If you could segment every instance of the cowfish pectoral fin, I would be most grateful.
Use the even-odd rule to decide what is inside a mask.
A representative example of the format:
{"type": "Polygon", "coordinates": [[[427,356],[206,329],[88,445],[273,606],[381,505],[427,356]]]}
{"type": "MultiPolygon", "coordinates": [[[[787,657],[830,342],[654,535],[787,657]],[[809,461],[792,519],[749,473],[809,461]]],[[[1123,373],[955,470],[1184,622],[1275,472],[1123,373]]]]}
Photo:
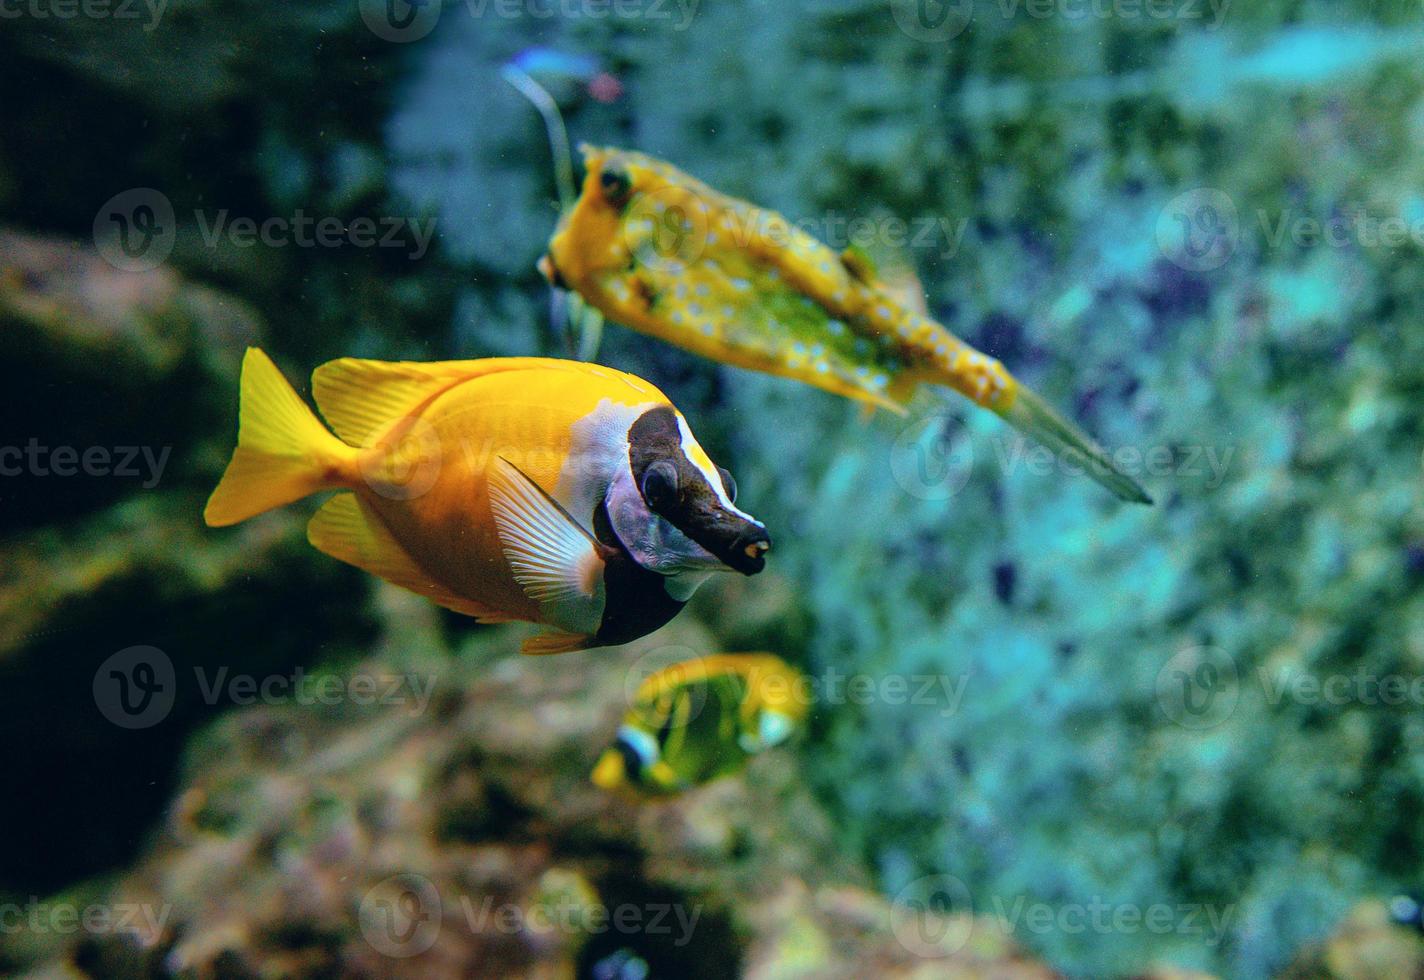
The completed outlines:
{"type": "Polygon", "coordinates": [[[998,414],[1018,430],[1037,440],[1056,453],[1071,453],[1078,457],[1075,461],[1089,476],[1122,500],[1150,505],[1154,502],[1139,483],[1113,463],[1104,449],[1053,409],[1031,390],[1019,385],[1008,409],[998,410],[998,414]]]}
{"type": "MultiPolygon", "coordinates": [[[[604,564],[596,541],[568,512],[533,480],[503,457],[495,457],[488,473],[489,499],[494,520],[511,572],[526,594],[541,606],[542,621],[570,635],[575,633],[583,646],[601,625],[605,605],[604,564]]],[[[547,645],[545,636],[535,640],[547,645]]],[[[553,649],[544,649],[539,652],[561,652],[553,649]]]]}
{"type": "Polygon", "coordinates": [[[265,353],[258,348],[247,349],[241,370],[238,445],[220,481],[207,503],[203,517],[210,527],[228,526],[312,494],[342,485],[341,471],[354,457],[354,451],[326,429],[265,353]]]}
{"type": "Polygon", "coordinates": [[[489,623],[510,621],[512,617],[478,602],[458,595],[433,580],[398,543],[377,515],[353,493],[342,493],[327,501],[308,523],[308,541],[320,551],[403,588],[421,595],[440,605],[489,623]]]}

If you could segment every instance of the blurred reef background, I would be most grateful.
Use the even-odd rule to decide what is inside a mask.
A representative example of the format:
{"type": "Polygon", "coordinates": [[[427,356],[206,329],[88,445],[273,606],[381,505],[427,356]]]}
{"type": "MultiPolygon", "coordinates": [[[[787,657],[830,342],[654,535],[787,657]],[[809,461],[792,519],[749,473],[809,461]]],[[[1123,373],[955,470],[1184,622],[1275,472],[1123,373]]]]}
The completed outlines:
{"type": "Polygon", "coordinates": [[[1280,695],[1300,679],[1424,677],[1424,424],[1424,233],[1388,238],[1387,222],[1424,230],[1424,19],[1418,2],[958,3],[933,28],[912,0],[736,0],[628,5],[427,3],[399,42],[371,2],[256,4],[174,0],[156,17],[6,15],[0,30],[0,367],[7,444],[168,448],[162,478],[0,476],[0,720],[8,782],[0,817],[0,900],[171,904],[167,927],[144,941],[17,930],[0,935],[0,972],[53,976],[589,976],[615,949],[606,935],[472,933],[452,910],[434,948],[416,959],[383,958],[356,926],[362,896],[390,874],[419,873],[446,893],[513,903],[673,901],[705,908],[692,943],[631,942],[656,977],[1424,976],[1424,941],[1387,921],[1383,902],[1424,883],[1424,704],[1280,695]],[[1033,471],[1002,424],[955,401],[926,399],[904,420],[796,384],[722,367],[610,324],[599,360],[648,378],[670,394],[776,540],[766,574],[708,587],[677,622],[630,649],[520,660],[517,628],[475,628],[314,552],[304,541],[305,504],[228,531],[204,529],[199,514],[233,443],[240,351],[259,342],[302,390],[312,367],[335,356],[440,359],[568,351],[550,326],[548,288],[533,268],[558,217],[552,160],[541,120],[498,70],[532,44],[596,57],[622,85],[613,101],[560,92],[572,138],[642,149],[828,237],[852,218],[894,215],[925,234],[908,248],[938,320],[1009,367],[1111,446],[1166,450],[1164,473],[1144,476],[1157,507],[1122,506],[1086,479],[1033,471]],[[732,779],[662,804],[605,798],[585,777],[622,713],[631,669],[695,652],[776,651],[815,678],[944,678],[956,695],[823,697],[803,738],[732,779]],[[249,674],[413,672],[436,682],[429,707],[212,703],[189,678],[195,667],[249,674]],[[204,232],[216,214],[434,222],[431,247],[246,247],[204,232]],[[113,653],[138,644],[160,648],[178,669],[177,699],[159,724],[127,731],[96,710],[95,673],[113,653]],[[105,259],[92,229],[107,201],[135,187],[159,191],[176,213],[172,253],[155,269],[123,272],[105,259]],[[942,909],[970,938],[929,958],[891,928],[908,889],[936,874],[963,882],[973,907],[942,909]],[[1016,906],[1076,907],[1173,908],[1169,930],[1007,926],[1016,906]],[[1173,699],[1177,679],[1209,678],[1206,716],[1173,699]]]}

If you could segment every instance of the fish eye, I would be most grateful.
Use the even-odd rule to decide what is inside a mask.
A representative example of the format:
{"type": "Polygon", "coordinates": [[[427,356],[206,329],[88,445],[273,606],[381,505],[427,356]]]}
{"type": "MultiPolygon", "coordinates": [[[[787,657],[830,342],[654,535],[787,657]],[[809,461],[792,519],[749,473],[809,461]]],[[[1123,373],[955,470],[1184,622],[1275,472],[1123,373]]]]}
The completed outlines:
{"type": "Polygon", "coordinates": [[[659,511],[672,505],[676,502],[679,486],[677,469],[671,461],[661,460],[648,465],[642,480],[641,489],[644,500],[652,510],[659,511]]]}
{"type": "Polygon", "coordinates": [[[717,470],[722,482],[728,498],[731,502],[735,504],[737,497],[737,484],[731,473],[725,468],[718,466],[717,470]]]}
{"type": "Polygon", "coordinates": [[[616,206],[625,203],[631,189],[631,178],[628,172],[621,166],[609,164],[602,169],[599,179],[601,191],[606,201],[616,206]]]}

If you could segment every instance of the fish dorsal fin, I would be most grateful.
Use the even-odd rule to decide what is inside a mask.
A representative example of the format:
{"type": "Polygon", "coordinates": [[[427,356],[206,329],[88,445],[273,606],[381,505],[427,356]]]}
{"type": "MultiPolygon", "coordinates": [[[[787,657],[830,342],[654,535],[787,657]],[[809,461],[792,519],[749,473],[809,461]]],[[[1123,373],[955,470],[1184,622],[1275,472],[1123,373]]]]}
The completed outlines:
{"type": "Polygon", "coordinates": [[[601,624],[605,604],[604,563],[594,539],[543,488],[503,457],[495,457],[489,472],[489,498],[493,516],[511,571],[527,595],[540,604],[545,622],[571,633],[594,634],[601,624]]]}
{"type": "Polygon", "coordinates": [[[377,516],[354,493],[342,493],[328,500],[312,518],[308,525],[308,540],[318,550],[406,589],[424,596],[438,604],[486,622],[502,622],[511,620],[511,616],[472,600],[458,595],[433,580],[404,550],[377,516]]]}
{"type": "Polygon", "coordinates": [[[514,357],[442,362],[392,362],[351,358],[342,358],[322,364],[312,373],[313,395],[323,416],[344,442],[357,447],[369,446],[394,421],[414,414],[440,393],[467,380],[508,371],[547,369],[560,363],[549,359],[514,357]]]}

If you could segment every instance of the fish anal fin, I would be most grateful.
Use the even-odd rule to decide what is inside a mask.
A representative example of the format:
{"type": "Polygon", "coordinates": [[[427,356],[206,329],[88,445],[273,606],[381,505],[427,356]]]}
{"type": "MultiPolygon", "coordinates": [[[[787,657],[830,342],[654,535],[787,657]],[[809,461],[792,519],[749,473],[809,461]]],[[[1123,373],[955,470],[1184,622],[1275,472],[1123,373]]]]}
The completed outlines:
{"type": "Polygon", "coordinates": [[[587,635],[596,632],[602,620],[605,601],[603,578],[604,561],[595,540],[543,488],[503,457],[496,457],[490,467],[488,484],[491,509],[505,555],[514,576],[529,597],[539,603],[548,623],[587,635]]]}
{"type": "Polygon", "coordinates": [[[577,634],[554,630],[537,634],[526,639],[521,646],[521,653],[527,655],[550,655],[587,649],[592,645],[592,636],[585,634],[577,634]]]}
{"type": "Polygon", "coordinates": [[[334,496],[321,507],[308,524],[308,540],[318,550],[400,587],[421,595],[440,605],[487,623],[506,622],[516,618],[473,600],[457,595],[430,578],[397,542],[379,518],[352,492],[334,496]]]}

